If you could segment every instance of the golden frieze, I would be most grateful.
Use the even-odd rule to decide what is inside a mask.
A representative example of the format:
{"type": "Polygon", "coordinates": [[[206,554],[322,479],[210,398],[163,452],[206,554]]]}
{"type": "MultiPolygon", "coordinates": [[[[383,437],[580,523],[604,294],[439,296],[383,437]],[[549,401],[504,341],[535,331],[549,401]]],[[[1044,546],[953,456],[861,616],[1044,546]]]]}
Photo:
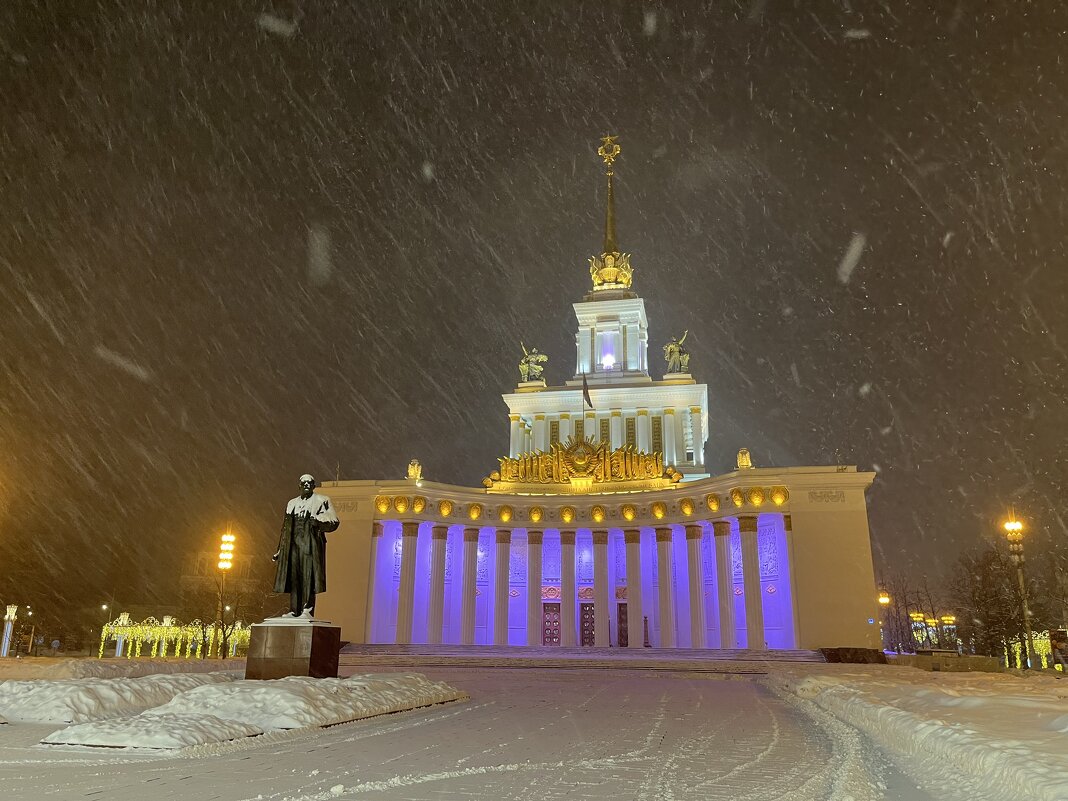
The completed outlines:
{"type": "Polygon", "coordinates": [[[504,457],[498,459],[500,466],[482,482],[491,491],[515,491],[527,485],[530,491],[549,494],[566,493],[607,492],[667,488],[683,478],[672,466],[665,467],[662,452],[646,453],[628,444],[614,450],[605,442],[594,442],[591,438],[576,439],[572,437],[565,443],[553,443],[547,451],[533,451],[514,458],[504,457]]]}

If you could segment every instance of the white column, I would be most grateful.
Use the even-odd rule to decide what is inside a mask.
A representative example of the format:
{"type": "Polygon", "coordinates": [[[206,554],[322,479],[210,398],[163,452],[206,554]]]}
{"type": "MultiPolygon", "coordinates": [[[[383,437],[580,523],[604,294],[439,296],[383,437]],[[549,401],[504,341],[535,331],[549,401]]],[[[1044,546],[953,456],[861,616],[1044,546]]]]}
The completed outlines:
{"type": "Polygon", "coordinates": [[[794,553],[795,543],[792,528],[792,515],[784,514],[783,519],[790,588],[789,609],[792,619],[793,640],[788,647],[797,648],[800,641],[799,621],[797,607],[796,579],[794,565],[794,553]]]}
{"type": "Polygon", "coordinates": [[[508,642],[508,613],[509,605],[510,549],[511,531],[506,529],[498,529],[496,533],[495,556],[494,609],[494,624],[493,641],[494,645],[506,646],[508,642]]]}
{"type": "Polygon", "coordinates": [[[578,360],[576,374],[583,373],[588,374],[593,371],[591,370],[592,358],[592,342],[591,329],[588,327],[580,327],[577,334],[577,346],[578,360]]]}
{"type": "Polygon", "coordinates": [[[528,646],[540,646],[542,642],[543,613],[542,606],[542,544],[543,532],[539,530],[527,530],[527,540],[527,642],[528,646]]]}
{"type": "Polygon", "coordinates": [[[664,408],[662,428],[665,466],[675,466],[678,462],[676,448],[676,441],[675,437],[676,431],[674,408],[664,408]]]}
{"type": "Polygon", "coordinates": [[[695,649],[703,649],[707,647],[705,606],[704,601],[704,568],[700,551],[702,528],[701,524],[689,524],[685,526],[687,550],[687,567],[689,590],[689,602],[691,633],[691,647],[695,649]]]}
{"type": "Polygon", "coordinates": [[[584,438],[591,439],[596,443],[600,441],[600,435],[598,421],[596,416],[596,412],[587,410],[584,414],[584,438]]]}
{"type": "Polygon", "coordinates": [[[738,519],[741,542],[747,639],[747,648],[754,650],[766,649],[765,640],[757,535],[757,518],[753,516],[740,516],[738,519]]]}
{"type": "Polygon", "coordinates": [[[380,522],[373,522],[369,565],[368,572],[367,591],[365,617],[364,642],[369,643],[376,642],[374,628],[374,611],[377,588],[376,582],[379,548],[385,526],[380,522]]]}
{"type": "Polygon", "coordinates": [[[637,446],[639,450],[647,453],[651,451],[651,424],[648,409],[637,409],[636,431],[637,435],[637,446]]]}
{"type": "Polygon", "coordinates": [[[608,557],[608,531],[595,531],[591,533],[593,538],[594,574],[594,600],[595,630],[594,634],[596,647],[609,647],[610,637],[610,625],[609,608],[611,596],[609,582],[608,557]]]}
{"type": "Polygon", "coordinates": [[[463,566],[461,590],[462,595],[461,606],[461,642],[466,645],[474,645],[474,640],[476,589],[475,583],[477,562],[477,551],[479,528],[465,528],[463,532],[463,566]]]}
{"type": "Polygon", "coordinates": [[[676,647],[674,589],[672,577],[673,550],[672,543],[672,530],[668,527],[656,528],[656,536],[659,610],[660,648],[672,648],[676,647]]]}
{"type": "Polygon", "coordinates": [[[544,414],[535,414],[534,418],[533,433],[533,445],[534,449],[543,451],[548,449],[548,438],[546,418],[544,414]]]}
{"type": "Polygon", "coordinates": [[[627,369],[633,371],[642,370],[640,348],[638,338],[638,325],[634,323],[626,325],[627,349],[627,369]]]}
{"type": "Polygon", "coordinates": [[[431,578],[428,617],[427,642],[433,644],[438,644],[442,643],[443,625],[444,585],[447,539],[448,527],[443,525],[436,525],[432,527],[431,554],[431,578]]]}
{"type": "Polygon", "coordinates": [[[402,557],[395,642],[402,644],[411,643],[412,637],[417,538],[418,534],[418,522],[402,522],[402,557]]]}
{"type": "Polygon", "coordinates": [[[675,454],[676,464],[686,462],[686,446],[684,426],[684,418],[688,416],[685,409],[672,415],[674,419],[675,429],[675,454]]]}
{"type": "Polygon", "coordinates": [[[628,620],[628,648],[644,648],[644,634],[641,579],[640,530],[636,529],[624,530],[624,535],[626,546],[626,557],[628,620]]]}
{"type": "Polygon", "coordinates": [[[701,407],[695,406],[690,408],[690,419],[694,452],[694,464],[699,467],[704,465],[704,446],[703,415],[701,407]]]}
{"type": "Polygon", "coordinates": [[[516,414],[509,414],[510,430],[509,453],[510,458],[515,458],[520,453],[521,433],[520,416],[516,414]]]}
{"type": "Polygon", "coordinates": [[[559,420],[559,434],[560,442],[564,444],[572,434],[572,425],[570,413],[560,413],[559,420]]]}
{"type": "Polygon", "coordinates": [[[576,594],[575,545],[576,531],[570,531],[560,531],[561,547],[561,590],[562,598],[561,613],[562,619],[561,646],[576,646],[576,594]]]}
{"type": "Polygon", "coordinates": [[[716,560],[716,575],[718,622],[720,639],[719,648],[724,649],[733,649],[737,647],[735,632],[733,584],[733,575],[730,545],[730,525],[728,521],[714,521],[713,526],[716,560]]]}
{"type": "Polygon", "coordinates": [[[614,449],[621,447],[623,443],[622,436],[622,411],[614,408],[611,412],[610,423],[610,433],[611,447],[614,449]]]}

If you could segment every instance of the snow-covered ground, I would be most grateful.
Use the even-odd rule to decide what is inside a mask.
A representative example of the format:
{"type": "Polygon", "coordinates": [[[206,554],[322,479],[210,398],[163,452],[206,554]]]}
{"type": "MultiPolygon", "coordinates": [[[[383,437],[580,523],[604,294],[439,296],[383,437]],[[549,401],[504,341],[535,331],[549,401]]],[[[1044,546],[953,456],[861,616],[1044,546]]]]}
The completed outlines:
{"type": "Polygon", "coordinates": [[[785,670],[770,677],[769,683],[806,700],[854,726],[890,753],[906,772],[943,797],[977,799],[1027,798],[1041,801],[1068,800],[1068,681],[1046,674],[931,673],[913,669],[878,666],[842,666],[840,671],[785,670]]]}
{"type": "Polygon", "coordinates": [[[1067,798],[1068,683],[1048,678],[982,674],[939,674],[886,666],[767,664],[768,676],[666,671],[478,668],[423,670],[422,689],[429,694],[440,681],[472,696],[470,703],[430,707],[323,728],[276,729],[282,722],[303,725],[321,704],[321,720],[343,718],[337,696],[362,690],[394,700],[407,678],[403,672],[323,681],[317,691],[304,686],[312,680],[285,680],[242,690],[243,681],[203,685],[141,715],[96,725],[96,742],[118,744],[135,728],[144,743],[172,752],[37,745],[44,739],[61,743],[79,728],[14,723],[0,728],[0,782],[25,789],[27,797],[84,798],[88,792],[119,801],[149,797],[156,801],[205,797],[234,801],[315,801],[334,798],[415,799],[706,799],[888,801],[1040,799],[1067,798]],[[230,742],[212,743],[226,725],[230,742]]]}
{"type": "Polygon", "coordinates": [[[24,657],[16,659],[0,660],[0,680],[107,678],[127,677],[132,678],[157,674],[244,671],[245,659],[157,659],[139,658],[135,659],[115,658],[96,659],[92,658],[65,658],[24,657]]]}

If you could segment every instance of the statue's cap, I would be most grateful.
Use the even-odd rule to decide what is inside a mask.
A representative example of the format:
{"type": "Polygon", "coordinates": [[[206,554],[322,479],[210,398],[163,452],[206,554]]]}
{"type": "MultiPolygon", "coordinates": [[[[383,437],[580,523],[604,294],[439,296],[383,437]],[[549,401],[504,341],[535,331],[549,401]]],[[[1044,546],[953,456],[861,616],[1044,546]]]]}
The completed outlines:
{"type": "Polygon", "coordinates": [[[309,474],[303,474],[298,481],[301,483],[308,481],[316,482],[313,476],[309,474]]]}

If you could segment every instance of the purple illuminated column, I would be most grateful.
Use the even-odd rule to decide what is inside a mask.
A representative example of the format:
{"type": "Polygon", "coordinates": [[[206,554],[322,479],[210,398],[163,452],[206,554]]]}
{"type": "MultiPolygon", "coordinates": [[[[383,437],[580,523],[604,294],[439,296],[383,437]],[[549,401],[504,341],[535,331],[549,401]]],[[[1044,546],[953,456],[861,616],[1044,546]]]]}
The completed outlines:
{"type": "Polygon", "coordinates": [[[628,648],[644,648],[644,631],[642,601],[642,578],[640,548],[640,529],[629,529],[624,531],[624,536],[626,548],[627,598],[627,614],[628,648]]]}
{"type": "Polygon", "coordinates": [[[688,576],[691,637],[691,647],[697,649],[706,648],[706,620],[704,600],[704,568],[700,551],[702,528],[701,524],[690,524],[685,527],[688,576]]]}
{"type": "Polygon", "coordinates": [[[575,565],[575,545],[576,531],[560,531],[561,547],[561,569],[562,619],[561,646],[576,646],[576,588],[575,565]]]}
{"type": "Polygon", "coordinates": [[[747,648],[753,650],[762,650],[766,648],[760,579],[759,556],[757,538],[757,518],[753,516],[740,516],[738,520],[741,541],[746,625],[747,648]]]}
{"type": "Polygon", "coordinates": [[[447,537],[448,531],[447,526],[441,525],[435,525],[432,529],[431,552],[431,576],[428,621],[427,643],[438,644],[442,643],[443,621],[444,587],[447,537]]]}
{"type": "Polygon", "coordinates": [[[594,563],[594,634],[596,647],[608,647],[610,642],[609,633],[609,608],[610,602],[608,560],[608,531],[603,531],[592,531],[594,563]]]}
{"type": "Polygon", "coordinates": [[[737,646],[735,632],[734,603],[732,581],[732,570],[729,520],[713,521],[713,530],[715,543],[717,600],[720,649],[732,649],[737,646]]]}
{"type": "Polygon", "coordinates": [[[376,576],[379,548],[382,538],[384,527],[381,522],[373,522],[370,555],[368,570],[367,591],[365,617],[364,640],[368,643],[375,643],[375,625],[374,621],[376,586],[376,576]]]}
{"type": "Polygon", "coordinates": [[[479,529],[475,528],[465,528],[463,532],[463,566],[461,590],[462,595],[461,608],[461,642],[466,645],[474,645],[475,608],[476,604],[476,588],[475,583],[477,563],[477,552],[479,529]]]}
{"type": "Polygon", "coordinates": [[[655,530],[657,554],[657,563],[659,607],[660,648],[674,648],[676,644],[675,631],[675,620],[674,591],[672,577],[672,530],[668,527],[660,527],[655,530]]]}
{"type": "Polygon", "coordinates": [[[411,643],[412,637],[416,559],[416,551],[418,535],[418,522],[402,522],[402,544],[401,567],[396,633],[396,642],[402,644],[411,643]]]}
{"type": "Polygon", "coordinates": [[[493,641],[494,645],[504,646],[508,645],[508,619],[510,564],[509,565],[511,531],[507,529],[497,529],[496,534],[495,576],[494,590],[493,641]]]}
{"type": "Polygon", "coordinates": [[[542,644],[543,613],[542,608],[542,531],[528,529],[527,534],[528,549],[527,570],[527,646],[538,646],[542,644]]]}

